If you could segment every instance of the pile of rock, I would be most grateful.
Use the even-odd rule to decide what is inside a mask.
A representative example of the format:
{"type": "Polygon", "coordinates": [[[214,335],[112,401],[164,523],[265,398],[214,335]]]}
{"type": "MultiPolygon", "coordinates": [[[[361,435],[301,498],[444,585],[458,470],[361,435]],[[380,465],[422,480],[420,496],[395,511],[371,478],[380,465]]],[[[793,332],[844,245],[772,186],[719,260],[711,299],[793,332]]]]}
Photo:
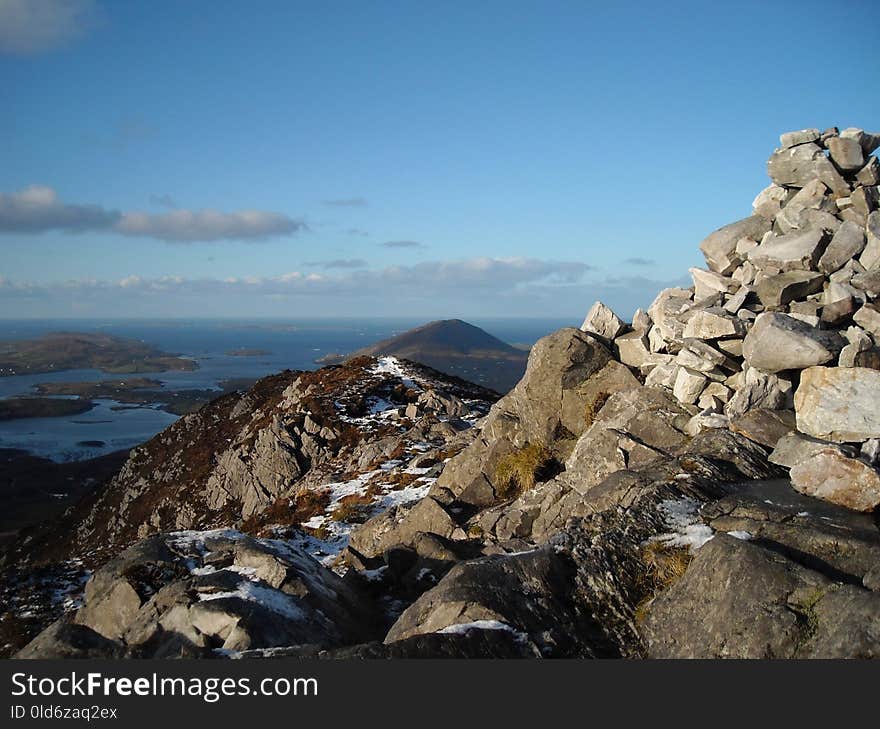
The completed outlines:
{"type": "Polygon", "coordinates": [[[875,468],[880,456],[880,231],[880,165],[873,153],[880,145],[880,135],[853,128],[821,132],[816,128],[786,133],[767,163],[772,183],[753,201],[753,215],[715,231],[700,244],[708,269],[692,268],[693,287],[662,290],[647,311],[638,310],[629,326],[598,301],[589,312],[581,329],[611,344],[620,361],[639,372],[647,386],[668,389],[693,415],[686,431],[693,435],[709,428],[730,428],[775,449],[771,461],[790,468],[794,488],[864,512],[880,505],[880,475],[875,468]]]}

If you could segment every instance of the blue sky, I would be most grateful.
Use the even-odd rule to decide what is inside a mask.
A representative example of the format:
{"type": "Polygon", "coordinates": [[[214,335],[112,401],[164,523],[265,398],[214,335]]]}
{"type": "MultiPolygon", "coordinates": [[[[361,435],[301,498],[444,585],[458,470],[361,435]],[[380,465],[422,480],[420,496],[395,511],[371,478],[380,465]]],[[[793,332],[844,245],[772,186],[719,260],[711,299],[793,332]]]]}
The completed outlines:
{"type": "Polygon", "coordinates": [[[617,3],[507,2],[112,2],[97,0],[0,0],[0,317],[87,316],[320,316],[353,315],[476,316],[580,316],[600,297],[628,316],[661,288],[685,280],[688,267],[702,263],[696,246],[712,229],[749,214],[751,200],[767,183],[764,164],[783,131],[811,126],[880,128],[876,76],[880,58],[873,33],[861,29],[875,9],[872,2],[617,3]]]}

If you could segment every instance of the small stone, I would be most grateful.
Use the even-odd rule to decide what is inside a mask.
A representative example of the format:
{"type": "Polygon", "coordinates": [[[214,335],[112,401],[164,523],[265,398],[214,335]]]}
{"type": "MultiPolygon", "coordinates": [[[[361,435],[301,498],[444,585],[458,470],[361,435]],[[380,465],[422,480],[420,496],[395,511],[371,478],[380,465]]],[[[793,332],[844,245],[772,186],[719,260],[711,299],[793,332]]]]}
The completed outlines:
{"type": "Polygon", "coordinates": [[[649,374],[645,377],[645,385],[648,387],[662,387],[670,390],[674,387],[678,371],[678,367],[674,364],[660,364],[653,368],[649,374]]]}
{"type": "Polygon", "coordinates": [[[745,285],[740,287],[736,293],[730,297],[723,307],[729,313],[734,314],[738,312],[745,304],[749,296],[753,293],[753,289],[750,287],[745,285]]]}
{"type": "Polygon", "coordinates": [[[792,486],[799,492],[837,504],[857,511],[868,512],[880,505],[880,473],[870,465],[860,460],[848,457],[835,448],[825,448],[791,469],[790,474],[792,486]]]}
{"type": "MultiPolygon", "coordinates": [[[[855,299],[852,296],[836,301],[823,307],[820,321],[824,324],[833,327],[839,327],[844,325],[852,318],[857,306],[855,299]]],[[[812,324],[817,327],[818,321],[812,324]]]]}
{"type": "Polygon", "coordinates": [[[838,168],[846,172],[852,172],[861,169],[864,164],[864,159],[863,150],[859,141],[850,137],[841,136],[828,140],[827,146],[830,152],[831,158],[838,168]]]}
{"type": "Polygon", "coordinates": [[[763,373],[756,369],[750,367],[745,373],[740,375],[740,382],[736,382],[731,378],[726,384],[736,388],[736,392],[725,407],[725,413],[732,419],[743,415],[750,410],[757,408],[765,408],[773,410],[788,409],[792,403],[792,387],[791,382],[777,375],[763,373]]]}
{"type": "Polygon", "coordinates": [[[870,439],[862,444],[860,454],[863,459],[875,466],[880,462],[880,439],[870,439]]]}
{"type": "Polygon", "coordinates": [[[776,184],[772,184],[757,195],[752,204],[754,214],[758,215],[771,220],[778,214],[790,196],[789,191],[785,188],[776,184]]]}
{"type": "Polygon", "coordinates": [[[854,139],[858,141],[862,148],[864,154],[869,155],[880,146],[880,134],[876,134],[868,133],[859,128],[848,128],[839,133],[841,137],[854,139]]]}
{"type": "Polygon", "coordinates": [[[648,332],[652,326],[652,322],[649,315],[639,307],[633,315],[632,328],[636,331],[648,332]]]}
{"type": "Polygon", "coordinates": [[[866,223],[866,245],[859,259],[859,261],[866,271],[880,270],[880,211],[874,211],[868,217],[866,223]]]}
{"type": "Polygon", "coordinates": [[[822,148],[814,143],[807,143],[776,151],[770,158],[767,165],[768,173],[772,181],[781,186],[802,188],[812,180],[819,179],[837,195],[842,196],[849,193],[849,186],[828,158],[824,154],[822,148]]]}
{"type": "Polygon", "coordinates": [[[680,320],[679,316],[685,309],[693,304],[691,292],[685,289],[677,288],[669,288],[662,291],[658,294],[648,311],[656,329],[665,342],[670,342],[681,338],[684,327],[684,323],[680,320]]]}
{"type": "Polygon", "coordinates": [[[695,301],[701,301],[716,293],[727,293],[737,288],[737,283],[729,277],[710,271],[698,268],[690,268],[689,271],[692,277],[695,293],[694,295],[695,301]]]}
{"type": "Polygon", "coordinates": [[[789,410],[771,410],[763,408],[756,408],[730,421],[730,430],[771,449],[775,447],[780,438],[795,430],[796,426],[794,413],[789,410]]]}
{"type": "Polygon", "coordinates": [[[852,209],[861,215],[867,216],[877,209],[880,202],[880,195],[876,186],[859,186],[851,193],[852,209]]]}
{"type": "Polygon", "coordinates": [[[802,299],[809,295],[822,290],[825,278],[821,273],[794,270],[770,276],[757,283],[756,292],[759,299],[765,307],[780,307],[796,299],[802,299]]]}
{"type": "Polygon", "coordinates": [[[673,388],[673,393],[678,400],[685,404],[692,404],[696,402],[707,383],[707,379],[704,374],[679,366],[676,376],[675,382],[673,388]]]}
{"type": "Polygon", "coordinates": [[[723,309],[715,307],[699,311],[689,318],[683,332],[683,337],[709,340],[741,336],[745,334],[745,327],[741,320],[731,316],[723,309]]]}
{"type": "Polygon", "coordinates": [[[631,367],[638,368],[642,367],[651,358],[651,352],[649,351],[647,338],[643,332],[632,331],[619,337],[614,340],[614,346],[617,352],[619,360],[623,363],[631,367]]]}
{"type": "Polygon", "coordinates": [[[863,168],[857,173],[856,178],[857,182],[863,186],[874,186],[880,184],[880,164],[876,156],[871,156],[868,160],[863,168]]]}
{"type": "Polygon", "coordinates": [[[620,335],[625,330],[625,324],[612,310],[600,301],[596,301],[589,311],[580,329],[585,332],[593,334],[606,341],[611,341],[620,335]]]}
{"type": "Polygon", "coordinates": [[[880,337],[880,310],[873,304],[866,304],[853,315],[853,320],[865,330],[871,333],[876,337],[880,337]]]}
{"type": "Polygon", "coordinates": [[[776,223],[784,234],[802,227],[802,213],[806,210],[811,209],[816,210],[823,209],[827,212],[833,211],[837,208],[827,195],[827,187],[820,180],[811,180],[808,184],[796,193],[788,202],[776,217],[776,223]]]}
{"type": "Polygon", "coordinates": [[[824,449],[837,446],[827,441],[811,437],[792,429],[792,431],[780,437],[768,459],[771,463],[785,467],[791,468],[807,460],[817,453],[824,449]]]}
{"type": "Polygon", "coordinates": [[[868,296],[872,298],[880,295],[880,270],[874,270],[874,271],[858,273],[853,276],[850,282],[853,287],[865,292],[868,296]]]}
{"type": "Polygon", "coordinates": [[[733,357],[742,357],[743,345],[743,339],[737,338],[730,339],[723,339],[719,340],[715,343],[720,350],[733,357]]]}

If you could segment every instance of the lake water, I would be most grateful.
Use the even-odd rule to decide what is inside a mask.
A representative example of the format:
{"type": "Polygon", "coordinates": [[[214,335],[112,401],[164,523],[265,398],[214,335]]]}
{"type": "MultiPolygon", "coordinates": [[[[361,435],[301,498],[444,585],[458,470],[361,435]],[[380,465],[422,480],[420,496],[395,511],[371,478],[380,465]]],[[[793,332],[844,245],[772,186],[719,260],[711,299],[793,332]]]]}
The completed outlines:
{"type": "MultiPolygon", "coordinates": [[[[195,359],[200,368],[191,372],[139,373],[138,377],[148,377],[161,381],[167,390],[219,388],[220,381],[233,378],[256,378],[287,369],[309,370],[316,368],[315,359],[332,352],[347,353],[425,323],[423,319],[401,319],[265,320],[50,320],[28,321],[0,320],[0,340],[27,339],[58,331],[99,332],[142,340],[163,350],[195,359]],[[231,356],[224,353],[243,348],[269,352],[259,356],[231,356]]],[[[145,407],[114,410],[115,402],[101,399],[92,411],[74,416],[0,421],[0,448],[18,448],[60,461],[88,458],[142,443],[175,421],[177,417],[156,408],[145,407]],[[87,441],[103,441],[105,446],[82,445],[87,441]]],[[[472,319],[468,320],[506,342],[528,344],[563,326],[577,326],[580,322],[543,319],[472,319]]],[[[33,393],[34,386],[40,383],[94,381],[118,377],[95,370],[72,370],[45,374],[0,377],[0,398],[33,393]]]]}

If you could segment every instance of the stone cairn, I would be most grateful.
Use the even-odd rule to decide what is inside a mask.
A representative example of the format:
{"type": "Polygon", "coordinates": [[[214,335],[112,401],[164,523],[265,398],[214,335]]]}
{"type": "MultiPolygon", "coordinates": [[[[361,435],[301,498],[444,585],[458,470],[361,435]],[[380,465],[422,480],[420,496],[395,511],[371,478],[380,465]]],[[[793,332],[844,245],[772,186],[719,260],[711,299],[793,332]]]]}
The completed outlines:
{"type": "Polygon", "coordinates": [[[772,183],[753,200],[753,215],[712,232],[700,245],[708,269],[690,268],[693,287],[662,290],[647,311],[637,310],[629,326],[600,301],[593,306],[581,328],[608,341],[622,362],[642,375],[645,385],[668,389],[693,415],[686,429],[692,436],[708,428],[729,428],[771,448],[770,461],[790,469],[791,484],[797,490],[862,512],[880,506],[880,275],[880,165],[873,153],[880,145],[880,135],[854,128],[808,129],[783,134],[767,165],[772,183]]]}

